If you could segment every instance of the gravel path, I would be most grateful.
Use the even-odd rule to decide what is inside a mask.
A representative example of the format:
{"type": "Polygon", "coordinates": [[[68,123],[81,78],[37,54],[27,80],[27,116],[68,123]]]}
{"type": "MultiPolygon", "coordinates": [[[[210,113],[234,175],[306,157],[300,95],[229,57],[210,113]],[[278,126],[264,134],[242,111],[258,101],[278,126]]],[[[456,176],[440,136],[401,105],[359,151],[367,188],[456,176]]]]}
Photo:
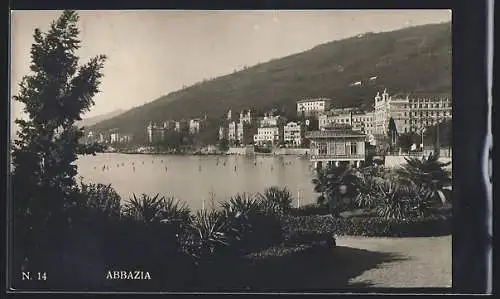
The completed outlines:
{"type": "Polygon", "coordinates": [[[347,255],[342,256],[342,249],[354,248],[358,250],[385,255],[382,262],[378,263],[375,267],[366,270],[356,276],[349,279],[349,286],[364,285],[378,287],[451,287],[452,277],[452,240],[451,236],[445,236],[441,237],[399,238],[342,237],[338,237],[337,242],[340,249],[338,258],[347,258],[341,263],[348,267],[350,263],[357,264],[356,255],[347,255]]]}

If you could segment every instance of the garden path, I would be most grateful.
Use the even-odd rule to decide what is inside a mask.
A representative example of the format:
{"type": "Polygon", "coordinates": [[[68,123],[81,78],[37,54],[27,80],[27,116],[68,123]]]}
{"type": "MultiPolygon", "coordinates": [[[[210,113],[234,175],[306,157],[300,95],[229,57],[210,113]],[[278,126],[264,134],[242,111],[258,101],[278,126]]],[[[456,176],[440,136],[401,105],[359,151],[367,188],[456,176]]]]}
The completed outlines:
{"type": "MultiPolygon", "coordinates": [[[[349,279],[349,286],[361,285],[384,288],[389,287],[412,287],[416,288],[425,287],[451,287],[452,277],[452,238],[449,234],[448,236],[432,237],[404,238],[380,238],[340,236],[337,240],[337,244],[340,248],[345,247],[387,254],[397,257],[365,271],[356,276],[349,279]]],[[[342,250],[337,258],[344,259],[345,266],[357,262],[357,255],[350,255],[342,256],[342,250]]]]}

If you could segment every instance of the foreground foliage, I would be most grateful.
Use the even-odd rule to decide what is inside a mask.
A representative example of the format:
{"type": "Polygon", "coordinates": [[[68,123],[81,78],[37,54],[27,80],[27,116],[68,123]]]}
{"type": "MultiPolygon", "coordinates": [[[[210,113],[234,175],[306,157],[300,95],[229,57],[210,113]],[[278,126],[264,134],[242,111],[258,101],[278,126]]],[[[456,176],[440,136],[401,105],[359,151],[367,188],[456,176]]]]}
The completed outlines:
{"type": "Polygon", "coordinates": [[[422,195],[426,200],[436,202],[446,203],[450,198],[445,195],[448,193],[445,188],[451,186],[451,174],[444,168],[451,164],[451,162],[439,162],[439,155],[431,153],[428,157],[422,157],[422,159],[414,158],[406,158],[405,156],[406,163],[398,173],[406,183],[416,186],[421,186],[424,190],[422,195]]]}
{"type": "Polygon", "coordinates": [[[76,122],[82,120],[81,116],[94,105],[93,98],[98,92],[103,75],[102,70],[106,58],[103,54],[92,58],[84,64],[80,64],[75,52],[81,47],[79,38],[78,15],[73,11],[64,11],[60,17],[50,25],[48,31],[44,33],[38,28],[34,31],[34,42],[31,47],[30,74],[23,77],[18,94],[13,97],[15,101],[24,104],[23,110],[28,119],[16,119],[19,130],[12,149],[13,167],[12,176],[15,218],[14,222],[15,232],[14,249],[15,269],[52,269],[58,265],[60,257],[42,256],[48,252],[62,250],[64,246],[64,238],[72,234],[72,229],[79,218],[76,207],[83,206],[75,178],[77,170],[74,164],[78,154],[93,154],[103,148],[95,144],[83,145],[78,142],[83,135],[83,129],[77,127],[76,122]]]}

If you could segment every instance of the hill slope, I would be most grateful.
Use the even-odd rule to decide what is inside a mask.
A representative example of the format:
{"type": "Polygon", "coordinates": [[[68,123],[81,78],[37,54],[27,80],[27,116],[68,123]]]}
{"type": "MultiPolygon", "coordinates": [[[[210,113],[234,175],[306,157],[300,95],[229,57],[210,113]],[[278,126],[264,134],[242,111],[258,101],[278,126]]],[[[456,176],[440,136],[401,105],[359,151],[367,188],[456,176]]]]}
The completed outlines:
{"type": "Polygon", "coordinates": [[[93,128],[102,129],[119,128],[122,132],[144,134],[146,122],[202,116],[205,112],[209,119],[215,120],[223,116],[230,107],[235,113],[243,109],[253,108],[263,111],[276,107],[290,117],[295,114],[297,100],[309,97],[328,97],[333,99],[338,106],[359,105],[366,107],[370,106],[376,91],[385,88],[391,93],[420,93],[433,94],[440,93],[451,94],[451,22],[413,27],[397,31],[374,34],[372,33],[320,45],[310,50],[261,64],[171,93],[152,102],[130,110],[118,116],[99,123],[93,128]],[[362,86],[351,86],[353,82],[362,81],[362,86]],[[375,80],[368,79],[377,76],[375,80]]]}
{"type": "Polygon", "coordinates": [[[126,111],[122,109],[118,109],[109,113],[87,118],[82,119],[78,124],[80,126],[89,127],[94,125],[98,123],[122,114],[122,113],[126,111]]]}

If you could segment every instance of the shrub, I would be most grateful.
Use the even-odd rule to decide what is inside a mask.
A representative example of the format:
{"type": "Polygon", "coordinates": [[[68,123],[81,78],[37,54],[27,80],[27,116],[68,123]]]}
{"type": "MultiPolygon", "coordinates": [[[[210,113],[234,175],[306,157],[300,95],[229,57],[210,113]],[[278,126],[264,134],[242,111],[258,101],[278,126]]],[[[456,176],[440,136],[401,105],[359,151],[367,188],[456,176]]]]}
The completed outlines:
{"type": "Polygon", "coordinates": [[[110,185],[98,184],[92,184],[94,183],[86,184],[82,182],[80,184],[80,199],[77,203],[80,207],[89,209],[93,209],[101,211],[106,216],[115,218],[120,216],[121,203],[121,198],[115,190],[110,185]]]}
{"type": "Polygon", "coordinates": [[[301,206],[298,208],[292,208],[291,212],[290,214],[294,216],[299,216],[320,215],[325,215],[329,214],[328,208],[326,205],[316,204],[309,204],[301,206]]]}
{"type": "Polygon", "coordinates": [[[451,233],[451,215],[432,215],[427,217],[399,219],[389,219],[378,217],[364,217],[336,218],[329,215],[321,216],[304,216],[300,217],[288,216],[283,219],[283,225],[287,239],[300,238],[300,235],[312,232],[320,234],[337,235],[365,236],[382,237],[414,237],[444,235],[451,233]]]}
{"type": "Polygon", "coordinates": [[[259,200],[255,197],[244,193],[235,195],[229,201],[222,203],[222,211],[228,223],[228,234],[237,246],[238,250],[251,250],[267,246],[280,241],[282,236],[281,229],[280,215],[276,211],[275,206],[271,201],[263,200],[259,200]]]}
{"type": "Polygon", "coordinates": [[[266,189],[263,194],[258,194],[261,200],[270,204],[270,208],[279,213],[289,213],[292,207],[292,203],[293,199],[291,194],[286,187],[282,189],[278,187],[274,186],[266,189]]]}

